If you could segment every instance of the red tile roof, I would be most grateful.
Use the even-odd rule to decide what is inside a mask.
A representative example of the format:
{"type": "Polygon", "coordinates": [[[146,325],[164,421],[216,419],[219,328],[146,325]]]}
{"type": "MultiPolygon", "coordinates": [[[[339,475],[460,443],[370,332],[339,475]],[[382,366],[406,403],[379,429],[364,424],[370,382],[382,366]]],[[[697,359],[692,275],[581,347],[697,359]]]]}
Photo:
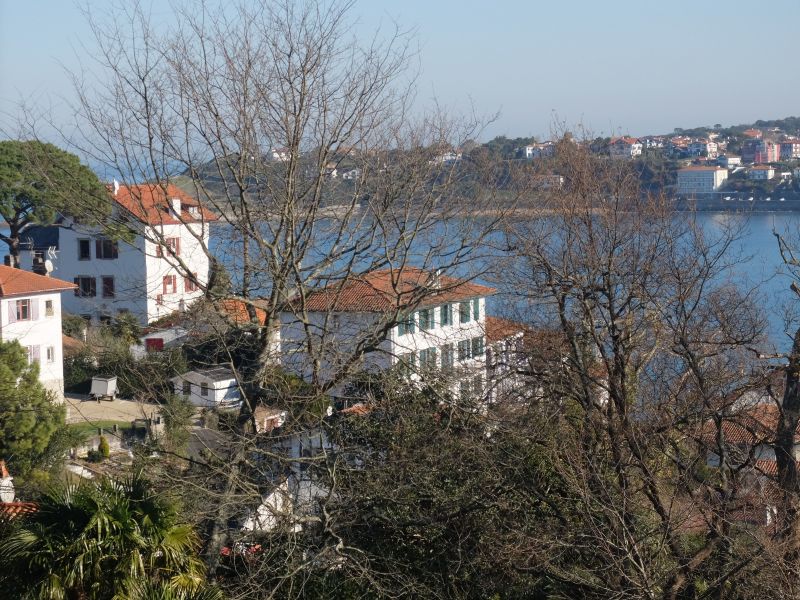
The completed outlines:
{"type": "MultiPolygon", "coordinates": [[[[224,314],[233,324],[240,325],[250,323],[250,317],[247,310],[247,306],[244,301],[233,298],[220,300],[217,306],[218,310],[224,314]]],[[[263,308],[255,307],[258,323],[262,324],[266,323],[267,313],[263,308]]]]}
{"type": "Polygon", "coordinates": [[[119,187],[117,193],[113,195],[113,200],[123,208],[135,218],[149,225],[174,224],[215,221],[218,217],[212,212],[206,208],[201,206],[198,200],[190,196],[180,188],[172,184],[149,183],[119,187]],[[181,204],[181,212],[180,219],[172,212],[170,199],[179,199],[181,204]],[[193,207],[197,208],[196,215],[189,211],[193,207]]]}
{"type": "Polygon", "coordinates": [[[524,333],[527,328],[523,325],[517,322],[507,319],[496,317],[486,316],[485,321],[485,334],[488,343],[494,343],[524,333]]]}
{"type": "Polygon", "coordinates": [[[10,502],[6,503],[0,503],[0,522],[8,521],[37,512],[39,506],[35,503],[27,502],[10,502]]]}
{"type": "MultiPolygon", "coordinates": [[[[777,425],[780,417],[780,407],[774,404],[758,404],[732,415],[726,416],[722,423],[722,431],[726,444],[748,446],[774,443],[777,425]]],[[[716,429],[714,423],[709,421],[704,428],[704,438],[711,443],[714,439],[716,429]]],[[[799,423],[795,433],[795,442],[800,444],[800,425],[799,423]]]]}
{"type": "MultiPolygon", "coordinates": [[[[310,312],[325,311],[358,312],[388,312],[408,306],[417,306],[424,307],[488,296],[494,294],[496,289],[444,275],[437,276],[431,272],[416,268],[407,267],[400,270],[379,270],[349,278],[341,282],[329,285],[323,290],[312,292],[307,296],[305,308],[310,312]]],[[[295,305],[299,308],[299,302],[295,300],[295,305]]]]}
{"type": "Polygon", "coordinates": [[[640,143],[639,139],[625,136],[617,137],[613,138],[609,141],[609,145],[613,145],[619,143],[623,143],[627,145],[631,145],[633,144],[640,143]]]}
{"type": "Polygon", "coordinates": [[[76,286],[72,283],[58,279],[37,274],[3,265],[0,265],[0,297],[37,294],[51,292],[57,292],[74,289],[76,286]]]}

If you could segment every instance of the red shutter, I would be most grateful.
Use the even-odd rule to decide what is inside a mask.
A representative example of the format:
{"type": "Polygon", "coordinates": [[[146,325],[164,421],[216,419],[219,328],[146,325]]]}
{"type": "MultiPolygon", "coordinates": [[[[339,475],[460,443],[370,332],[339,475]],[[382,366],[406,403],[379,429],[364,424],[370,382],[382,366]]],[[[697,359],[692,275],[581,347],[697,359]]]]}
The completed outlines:
{"type": "Polygon", "coordinates": [[[174,238],[175,242],[175,255],[178,256],[180,255],[180,238],[174,238]]]}
{"type": "Polygon", "coordinates": [[[164,347],[164,340],[161,338],[149,338],[145,340],[145,348],[147,352],[162,351],[164,347]]]}

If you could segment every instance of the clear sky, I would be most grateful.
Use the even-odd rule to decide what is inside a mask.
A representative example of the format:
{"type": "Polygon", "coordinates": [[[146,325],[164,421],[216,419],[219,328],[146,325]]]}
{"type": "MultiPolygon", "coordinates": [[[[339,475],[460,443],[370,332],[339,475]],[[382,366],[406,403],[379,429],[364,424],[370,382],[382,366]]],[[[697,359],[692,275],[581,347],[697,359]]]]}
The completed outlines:
{"type": "MultiPolygon", "coordinates": [[[[492,2],[463,0],[360,0],[352,13],[360,31],[395,21],[405,28],[415,28],[420,49],[419,99],[436,99],[446,106],[462,111],[471,104],[484,116],[500,111],[500,116],[481,136],[547,136],[555,115],[570,125],[581,122],[596,134],[626,133],[633,135],[668,132],[677,127],[740,123],[800,114],[800,0],[744,1],[656,0],[496,0],[492,2]]],[[[58,105],[58,97],[71,94],[63,68],[77,69],[76,54],[90,38],[82,13],[71,0],[0,0],[0,109],[6,122],[13,114],[20,98],[58,105]]],[[[91,0],[89,5],[104,6],[103,0],[91,0]]]]}

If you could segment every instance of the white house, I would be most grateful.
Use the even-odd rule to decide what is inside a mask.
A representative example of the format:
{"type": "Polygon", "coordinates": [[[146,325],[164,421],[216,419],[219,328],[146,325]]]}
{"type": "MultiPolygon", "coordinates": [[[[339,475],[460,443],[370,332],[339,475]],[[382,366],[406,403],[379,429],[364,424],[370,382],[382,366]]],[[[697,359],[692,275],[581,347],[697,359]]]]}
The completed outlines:
{"type": "Polygon", "coordinates": [[[367,370],[385,370],[398,365],[422,377],[429,368],[452,376],[454,385],[464,394],[481,395],[485,384],[485,332],[486,298],[495,292],[493,288],[408,266],[400,270],[376,270],[308,294],[303,310],[289,308],[281,313],[281,332],[282,362],[285,368],[305,378],[311,378],[313,362],[306,351],[308,331],[324,353],[320,374],[324,377],[338,367],[337,360],[356,352],[358,344],[384,327],[389,327],[384,339],[362,357],[361,367],[367,370]],[[308,314],[306,323],[301,315],[308,314]]]}
{"type": "Polygon", "coordinates": [[[171,184],[147,184],[120,186],[116,183],[109,193],[112,204],[112,222],[126,224],[131,236],[118,240],[110,239],[97,227],[88,227],[66,219],[59,226],[30,228],[22,234],[23,251],[20,262],[23,268],[41,272],[48,259],[60,278],[73,281],[76,286],[74,294],[64,299],[64,310],[94,322],[104,322],[123,312],[133,313],[143,325],[184,308],[202,295],[209,276],[209,259],[207,253],[210,223],[216,220],[216,216],[179,188],[171,184]]]}
{"type": "Polygon", "coordinates": [[[208,368],[190,371],[172,379],[175,393],[182,395],[194,405],[209,408],[234,408],[239,406],[242,400],[241,391],[235,374],[229,367],[221,366],[216,366],[208,368]]]}
{"type": "Polygon", "coordinates": [[[677,177],[677,190],[678,194],[686,195],[710,193],[719,189],[728,178],[728,170],[722,167],[700,166],[690,166],[678,170],[677,177]]]}
{"type": "Polygon", "coordinates": [[[555,154],[556,144],[551,141],[542,143],[538,143],[526,146],[523,149],[525,159],[532,160],[545,157],[550,157],[555,154]]]}
{"type": "Polygon", "coordinates": [[[755,166],[749,169],[747,173],[748,179],[753,180],[769,180],[775,177],[776,172],[773,166],[765,165],[758,165],[760,166],[755,166]]]}
{"type": "Polygon", "coordinates": [[[718,155],[718,143],[705,139],[699,139],[691,142],[687,148],[691,156],[705,156],[709,158],[716,158],[718,155]]]}
{"type": "Polygon", "coordinates": [[[638,139],[629,137],[617,137],[611,139],[608,146],[608,152],[611,157],[616,158],[625,158],[629,159],[638,156],[642,155],[642,144],[638,139]]]}
{"type": "Polygon", "coordinates": [[[742,160],[740,156],[728,155],[722,155],[717,158],[717,161],[720,166],[730,169],[741,166],[742,160]]]}
{"type": "Polygon", "coordinates": [[[40,367],[39,378],[43,385],[53,393],[59,402],[63,401],[64,386],[63,377],[63,358],[61,320],[61,293],[75,288],[72,283],[6,266],[0,266],[0,339],[5,342],[16,340],[27,352],[29,362],[37,361],[40,367]]]}

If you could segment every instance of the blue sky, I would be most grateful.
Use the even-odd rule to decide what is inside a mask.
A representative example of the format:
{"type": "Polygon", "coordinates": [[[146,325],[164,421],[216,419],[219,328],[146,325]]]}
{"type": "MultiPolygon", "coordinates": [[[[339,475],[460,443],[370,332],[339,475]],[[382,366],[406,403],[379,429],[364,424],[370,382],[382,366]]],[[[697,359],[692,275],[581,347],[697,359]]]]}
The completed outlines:
{"type": "MultiPolygon", "coordinates": [[[[570,125],[581,122],[596,134],[627,133],[634,135],[669,132],[675,127],[738,123],[800,114],[800,69],[797,64],[800,41],[800,0],[774,0],[768,3],[731,0],[725,3],[674,0],[668,2],[618,0],[504,1],[485,2],[444,0],[358,1],[352,13],[358,32],[395,22],[415,30],[420,50],[421,75],[417,83],[420,103],[434,99],[458,112],[473,105],[481,115],[501,114],[484,132],[483,139],[497,135],[547,137],[555,115],[570,125]]],[[[0,0],[0,97],[1,123],[13,117],[19,99],[49,103],[58,109],[59,98],[72,92],[62,68],[77,69],[81,47],[90,37],[81,12],[70,0],[0,0]]],[[[90,5],[106,7],[102,0],[91,0],[90,5]]]]}

